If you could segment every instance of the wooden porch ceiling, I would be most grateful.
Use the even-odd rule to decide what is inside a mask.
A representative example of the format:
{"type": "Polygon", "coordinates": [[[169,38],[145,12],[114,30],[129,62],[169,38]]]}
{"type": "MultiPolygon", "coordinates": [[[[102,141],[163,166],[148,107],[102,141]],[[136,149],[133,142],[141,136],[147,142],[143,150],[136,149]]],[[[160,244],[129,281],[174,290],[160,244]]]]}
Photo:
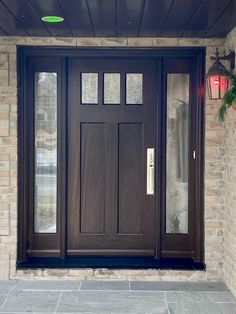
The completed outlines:
{"type": "Polygon", "coordinates": [[[236,0],[0,0],[0,35],[19,36],[57,36],[100,37],[224,37],[236,24],[236,0]],[[46,15],[58,15],[64,17],[64,22],[55,24],[43,23],[40,18],[46,15]]]}

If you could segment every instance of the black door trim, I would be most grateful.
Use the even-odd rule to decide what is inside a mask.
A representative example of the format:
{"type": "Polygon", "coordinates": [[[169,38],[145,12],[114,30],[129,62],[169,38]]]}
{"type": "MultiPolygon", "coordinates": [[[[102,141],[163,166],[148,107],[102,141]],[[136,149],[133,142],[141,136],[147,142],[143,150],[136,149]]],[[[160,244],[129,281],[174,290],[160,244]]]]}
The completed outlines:
{"type": "MultiPolygon", "coordinates": [[[[48,47],[24,46],[18,46],[17,50],[18,60],[18,168],[18,234],[17,267],[23,267],[28,263],[28,267],[32,267],[32,260],[37,265],[37,259],[28,258],[27,254],[28,236],[29,213],[27,209],[29,208],[29,184],[25,173],[25,169],[30,161],[28,149],[29,137],[29,129],[26,122],[29,118],[26,105],[29,100],[27,94],[28,87],[26,83],[29,78],[29,60],[33,57],[53,57],[61,59],[61,71],[62,75],[61,94],[63,106],[62,111],[66,117],[66,88],[67,80],[66,65],[68,57],[92,58],[96,57],[103,58],[143,58],[158,59],[159,69],[157,76],[160,84],[158,87],[158,102],[163,103],[163,96],[161,92],[163,77],[162,65],[164,57],[173,58],[195,58],[197,65],[197,79],[196,86],[198,86],[198,98],[196,112],[196,148],[198,157],[196,165],[196,213],[197,225],[195,239],[195,251],[194,256],[190,259],[196,267],[200,263],[203,268],[204,254],[204,176],[204,103],[205,47],[149,48],[99,48],[95,47],[89,48],[48,47]]],[[[60,267],[60,258],[68,261],[68,265],[73,264],[66,258],[66,231],[62,224],[63,219],[66,219],[66,195],[61,195],[61,201],[63,205],[61,211],[61,229],[60,252],[58,258],[51,258],[55,262],[53,267],[60,267]]],[[[161,164],[156,174],[157,189],[161,190],[162,185],[161,180],[161,164]]],[[[156,256],[157,268],[161,268],[164,262],[168,265],[167,259],[160,259],[160,256],[156,256]]],[[[156,192],[156,198],[157,208],[161,208],[161,195],[156,192]]],[[[163,139],[161,133],[162,132],[158,132],[157,147],[161,147],[163,139]]],[[[62,142],[61,147],[62,153],[65,146],[65,140],[66,134],[62,132],[61,136],[62,142]]],[[[161,211],[157,209],[157,221],[161,221],[161,211]]],[[[158,125],[161,125],[161,108],[158,113],[158,125]]],[[[62,163],[66,165],[65,148],[62,157],[62,163]]],[[[103,267],[113,267],[107,259],[103,267]]],[[[161,236],[157,234],[157,246],[160,246],[161,236]]],[[[164,153],[158,152],[158,160],[162,159],[164,153]]],[[[171,258],[171,263],[177,269],[178,267],[171,258]]],[[[66,178],[66,174],[62,172],[62,177],[66,178]]],[[[89,263],[87,258],[87,267],[94,262],[89,263]]],[[[183,258],[178,259],[182,265],[183,258]]],[[[43,264],[47,267],[47,262],[44,260],[43,264]]],[[[143,267],[139,262],[137,268],[143,267]]],[[[79,262],[77,267],[83,267],[79,262]]],[[[64,180],[62,186],[65,186],[66,182],[64,180]]],[[[148,263],[149,267],[151,267],[152,263],[148,263]]],[[[47,259],[49,264],[51,259],[47,259]]],[[[72,266],[63,266],[66,267],[74,267],[72,266]]],[[[127,268],[129,264],[127,260],[127,268]]]]}
{"type": "Polygon", "coordinates": [[[33,257],[29,258],[25,261],[19,262],[17,264],[17,269],[38,268],[80,268],[91,268],[95,269],[98,268],[121,269],[162,269],[185,270],[205,270],[205,263],[197,262],[192,259],[184,258],[165,258],[159,259],[148,257],[92,257],[82,257],[69,257],[65,258],[49,257],[33,257]]]}

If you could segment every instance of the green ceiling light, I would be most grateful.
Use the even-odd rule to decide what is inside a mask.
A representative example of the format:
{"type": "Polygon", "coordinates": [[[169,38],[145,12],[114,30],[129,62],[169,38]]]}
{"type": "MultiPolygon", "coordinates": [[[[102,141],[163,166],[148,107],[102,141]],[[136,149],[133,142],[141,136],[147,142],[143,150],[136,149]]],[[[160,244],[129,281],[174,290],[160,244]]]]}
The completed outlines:
{"type": "Polygon", "coordinates": [[[63,22],[64,20],[64,18],[59,16],[45,16],[41,18],[43,22],[52,23],[56,23],[63,22]]]}

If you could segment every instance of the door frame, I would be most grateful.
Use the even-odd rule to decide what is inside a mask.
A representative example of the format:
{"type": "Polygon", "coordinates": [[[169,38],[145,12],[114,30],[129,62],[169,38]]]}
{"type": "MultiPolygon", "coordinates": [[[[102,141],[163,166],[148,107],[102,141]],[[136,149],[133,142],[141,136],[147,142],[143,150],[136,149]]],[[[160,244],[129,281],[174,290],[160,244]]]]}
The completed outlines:
{"type": "MultiPolygon", "coordinates": [[[[58,58],[61,62],[61,86],[59,86],[62,106],[61,107],[61,114],[59,121],[61,127],[59,137],[61,143],[59,148],[61,155],[61,161],[62,169],[66,169],[66,140],[67,136],[66,131],[67,109],[67,58],[71,57],[86,58],[109,58],[113,59],[118,58],[148,58],[157,60],[157,103],[161,104],[166,101],[161,91],[164,87],[163,68],[163,58],[195,58],[197,63],[196,84],[199,88],[196,107],[196,154],[198,157],[196,160],[196,215],[197,223],[195,239],[195,250],[194,263],[204,265],[204,99],[205,65],[205,48],[201,47],[141,48],[110,48],[100,47],[84,48],[21,46],[17,46],[18,68],[17,74],[18,76],[18,229],[17,266],[21,267],[27,266],[27,255],[29,215],[29,198],[30,193],[29,184],[25,169],[28,163],[34,163],[29,157],[28,145],[29,141],[29,130],[26,121],[30,116],[25,103],[31,101],[27,95],[28,86],[27,83],[30,64],[29,60],[34,57],[41,58],[39,57],[58,58]]],[[[162,193],[155,193],[156,205],[156,221],[161,223],[159,227],[160,232],[156,232],[156,259],[160,259],[160,251],[164,228],[163,224],[165,213],[161,212],[162,205],[165,193],[162,180],[162,167],[165,155],[164,149],[157,149],[156,189],[162,193]]],[[[66,258],[66,223],[61,223],[66,221],[66,171],[64,170],[58,173],[61,181],[60,200],[60,225],[61,231],[59,235],[60,241],[60,248],[57,258],[66,258]]],[[[163,106],[157,106],[157,140],[156,147],[164,148],[165,135],[161,123],[163,115],[163,106]]],[[[168,259],[162,259],[164,265],[168,265],[168,259]]],[[[173,268],[177,268],[178,264],[174,263],[173,268]]],[[[181,264],[183,259],[180,253],[181,264]]],[[[61,264],[56,262],[55,266],[61,264]]],[[[161,267],[159,262],[157,268],[161,267]]]]}

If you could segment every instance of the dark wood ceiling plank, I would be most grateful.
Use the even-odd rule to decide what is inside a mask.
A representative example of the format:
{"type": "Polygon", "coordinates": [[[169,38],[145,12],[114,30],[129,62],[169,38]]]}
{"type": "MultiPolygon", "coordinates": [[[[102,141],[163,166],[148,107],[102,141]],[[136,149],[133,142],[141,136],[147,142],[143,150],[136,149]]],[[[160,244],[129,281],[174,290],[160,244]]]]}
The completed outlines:
{"type": "Polygon", "coordinates": [[[183,0],[175,0],[175,1],[172,6],[167,19],[164,25],[162,30],[159,35],[163,37],[180,37],[184,30],[187,24],[189,24],[191,18],[194,14],[198,8],[201,2],[206,0],[193,0],[195,1],[187,0],[189,1],[183,0]]]}
{"type": "Polygon", "coordinates": [[[229,4],[222,13],[212,26],[204,33],[204,37],[225,37],[229,31],[231,31],[236,25],[236,17],[235,19],[236,13],[236,4],[235,0],[231,0],[229,4]]]}
{"type": "Polygon", "coordinates": [[[138,36],[139,29],[140,19],[142,15],[143,7],[145,0],[135,0],[131,1],[129,0],[118,0],[117,3],[117,33],[119,37],[134,37],[138,36]]]}
{"type": "Polygon", "coordinates": [[[58,0],[64,12],[71,29],[73,36],[85,36],[89,37],[93,36],[93,32],[91,23],[90,22],[89,13],[87,7],[86,0],[58,0]]]}
{"type": "Polygon", "coordinates": [[[158,36],[165,37],[224,37],[236,24],[236,0],[0,0],[0,35],[19,36],[66,36],[91,37],[95,36],[100,37],[135,37],[139,36],[148,37],[154,37],[158,36]],[[62,23],[43,23],[40,18],[46,15],[56,15],[63,16],[66,20],[62,23]]]}
{"type": "Polygon", "coordinates": [[[2,1],[14,15],[20,23],[24,29],[26,29],[29,35],[32,36],[48,36],[49,34],[43,23],[41,21],[39,17],[35,12],[30,3],[26,0],[13,1],[11,0],[2,0],[2,1]]]}
{"type": "Polygon", "coordinates": [[[19,22],[9,10],[1,1],[0,4],[0,28],[4,30],[9,36],[25,36],[27,35],[27,31],[25,30],[19,22]]]}
{"type": "Polygon", "coordinates": [[[87,0],[88,7],[90,12],[94,29],[95,35],[97,37],[115,37],[116,35],[116,7],[115,0],[87,0]]]}
{"type": "Polygon", "coordinates": [[[57,0],[29,0],[32,6],[35,10],[35,11],[39,16],[41,19],[43,16],[52,15],[61,16],[65,18],[64,22],[58,23],[44,23],[46,27],[52,36],[72,36],[72,34],[70,29],[67,23],[66,18],[57,0]]]}
{"type": "Polygon", "coordinates": [[[140,36],[149,37],[158,36],[166,19],[166,17],[171,7],[173,0],[147,0],[145,6],[144,11],[141,28],[140,31],[140,36]]]}
{"type": "MultiPolygon", "coordinates": [[[[201,5],[191,21],[190,22],[186,27],[186,28],[182,35],[184,37],[202,37],[206,30],[210,28],[214,23],[217,19],[218,17],[225,8],[229,3],[232,0],[223,0],[219,1],[213,0],[206,0],[208,1],[203,1],[201,5]]],[[[222,27],[226,27],[226,25],[222,25],[222,27]]]]}
{"type": "Polygon", "coordinates": [[[0,36],[7,36],[8,34],[9,33],[5,32],[0,26],[0,36]]]}

